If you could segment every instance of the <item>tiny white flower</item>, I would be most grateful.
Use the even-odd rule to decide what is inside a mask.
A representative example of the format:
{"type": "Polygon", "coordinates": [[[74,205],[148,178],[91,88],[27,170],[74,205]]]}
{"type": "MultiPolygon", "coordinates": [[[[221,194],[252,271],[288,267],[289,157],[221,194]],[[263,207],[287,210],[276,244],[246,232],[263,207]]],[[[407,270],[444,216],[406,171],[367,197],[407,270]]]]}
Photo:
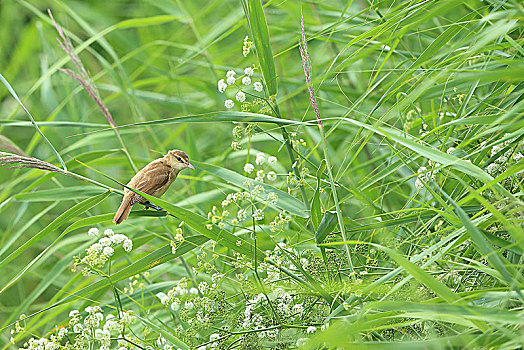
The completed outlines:
{"type": "Polygon", "coordinates": [[[237,213],[237,216],[240,221],[242,221],[246,219],[247,218],[247,214],[245,210],[244,209],[240,209],[237,213]]]}
{"type": "Polygon", "coordinates": [[[127,236],[122,234],[116,234],[110,237],[111,242],[115,244],[119,244],[123,242],[126,238],[127,240],[127,236]]]}
{"type": "Polygon", "coordinates": [[[216,333],[212,334],[211,334],[209,339],[211,340],[209,341],[215,341],[220,338],[220,335],[216,333]]]}
{"type": "Polygon", "coordinates": [[[254,166],[250,163],[246,163],[244,166],[244,171],[250,174],[254,169],[254,166]]]}
{"type": "Polygon", "coordinates": [[[246,77],[242,78],[242,84],[247,86],[248,85],[252,84],[251,83],[251,78],[248,76],[244,76],[246,77]]]}
{"type": "Polygon", "coordinates": [[[448,154],[450,154],[455,151],[455,147],[449,147],[446,152],[448,154]]]}
{"type": "Polygon", "coordinates": [[[306,331],[308,333],[306,334],[311,334],[317,331],[317,328],[314,326],[309,326],[306,331]]]}
{"type": "Polygon", "coordinates": [[[240,91],[235,95],[235,99],[240,102],[244,102],[246,98],[245,93],[241,91],[240,91]]]}
{"type": "Polygon", "coordinates": [[[265,157],[264,153],[260,152],[258,153],[257,153],[255,162],[256,162],[257,165],[261,165],[265,163],[265,157]]]}
{"type": "Polygon", "coordinates": [[[253,85],[253,86],[255,90],[255,91],[260,92],[263,90],[263,85],[259,82],[255,82],[253,85]]]}
{"type": "Polygon", "coordinates": [[[114,235],[114,231],[111,229],[108,229],[104,230],[104,235],[108,237],[110,237],[114,235]]]}
{"type": "Polygon", "coordinates": [[[162,304],[167,306],[167,305],[169,302],[169,297],[166,295],[162,296],[162,297],[160,301],[162,304]]]}
{"type": "Polygon", "coordinates": [[[225,92],[226,88],[227,88],[227,84],[226,84],[224,79],[220,79],[217,84],[218,86],[218,91],[221,93],[225,92]]]}
{"type": "Polygon", "coordinates": [[[236,78],[232,76],[229,77],[228,76],[226,80],[227,84],[228,85],[232,85],[236,82],[236,78]]]}
{"type": "Polygon", "coordinates": [[[231,99],[227,99],[224,104],[226,108],[230,109],[234,107],[234,103],[231,99]]]}
{"type": "Polygon", "coordinates": [[[94,228],[90,228],[88,232],[88,236],[98,236],[99,232],[98,228],[92,227],[94,228]]]}
{"type": "Polygon", "coordinates": [[[248,67],[244,69],[244,73],[248,76],[252,76],[254,74],[254,70],[250,67],[248,67]]]}
{"type": "Polygon", "coordinates": [[[122,245],[123,249],[127,252],[130,252],[132,249],[133,243],[130,239],[126,239],[123,243],[122,245]]]}
{"type": "Polygon", "coordinates": [[[273,171],[269,171],[267,174],[267,178],[269,181],[273,181],[276,180],[277,176],[275,172],[273,171]]]}
{"type": "Polygon", "coordinates": [[[275,163],[277,162],[277,158],[275,156],[272,156],[268,157],[268,163],[270,164],[275,163]]]}
{"type": "Polygon", "coordinates": [[[267,201],[271,204],[276,204],[278,200],[278,195],[274,192],[270,192],[269,194],[268,192],[267,201]]]}
{"type": "Polygon", "coordinates": [[[185,308],[189,310],[193,309],[194,305],[191,301],[186,301],[184,305],[185,308]]]}
{"type": "Polygon", "coordinates": [[[198,289],[194,287],[192,287],[191,289],[190,287],[189,293],[195,295],[199,294],[198,293],[198,289]]]}
{"type": "Polygon", "coordinates": [[[233,77],[235,74],[236,76],[236,72],[232,70],[229,70],[228,72],[227,70],[226,77],[233,77]]]}
{"type": "Polygon", "coordinates": [[[423,183],[420,179],[421,178],[417,178],[415,182],[415,186],[418,190],[422,190],[420,189],[424,188],[424,184],[423,183]]]}
{"type": "Polygon", "coordinates": [[[106,247],[104,247],[103,252],[104,255],[108,256],[112,256],[114,252],[114,249],[112,247],[108,246],[106,247]]]}
{"type": "Polygon", "coordinates": [[[100,239],[98,243],[103,246],[105,247],[106,246],[110,246],[112,242],[111,243],[111,239],[107,237],[104,237],[100,239]]]}
{"type": "Polygon", "coordinates": [[[265,174],[264,170],[259,170],[258,172],[257,170],[255,181],[257,181],[262,182],[265,176],[265,174]]]}
{"type": "Polygon", "coordinates": [[[69,316],[69,317],[73,317],[80,314],[80,312],[78,310],[74,309],[70,311],[69,316]]]}
{"type": "Polygon", "coordinates": [[[255,220],[259,221],[264,219],[264,214],[262,210],[263,209],[256,209],[252,215],[252,216],[255,220]]]}

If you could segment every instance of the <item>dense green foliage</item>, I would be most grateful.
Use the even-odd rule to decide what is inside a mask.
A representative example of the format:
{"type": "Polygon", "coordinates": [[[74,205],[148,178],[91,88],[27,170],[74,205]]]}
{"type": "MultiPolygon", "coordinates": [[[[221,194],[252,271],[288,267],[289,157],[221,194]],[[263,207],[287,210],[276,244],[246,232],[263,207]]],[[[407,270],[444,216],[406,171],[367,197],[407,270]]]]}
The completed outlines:
{"type": "Polygon", "coordinates": [[[47,349],[236,349],[439,348],[521,348],[524,295],[524,216],[523,189],[524,117],[523,4],[519,1],[479,0],[375,1],[169,1],[8,1],[0,2],[0,153],[0,226],[0,349],[36,348],[47,341],[47,349]],[[111,221],[121,200],[122,186],[142,167],[172,149],[185,150],[196,170],[184,170],[162,198],[145,197],[166,211],[156,211],[136,205],[128,220],[116,227],[111,221]],[[48,15],[48,8],[75,48],[75,55],[48,15]]]}

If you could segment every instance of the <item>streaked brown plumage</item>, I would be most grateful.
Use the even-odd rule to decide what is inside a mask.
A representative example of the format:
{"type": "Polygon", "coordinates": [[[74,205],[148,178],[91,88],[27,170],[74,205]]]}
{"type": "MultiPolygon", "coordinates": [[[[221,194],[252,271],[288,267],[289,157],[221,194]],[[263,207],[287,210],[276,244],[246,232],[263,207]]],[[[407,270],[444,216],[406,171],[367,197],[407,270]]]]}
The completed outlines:
{"type": "MultiPolygon", "coordinates": [[[[156,197],[159,197],[165,193],[180,171],[186,168],[195,169],[189,162],[189,159],[185,152],[178,150],[171,150],[162,158],[157,159],[148,164],[135,175],[129,182],[127,186],[156,197]]],[[[146,202],[145,198],[125,188],[122,202],[113,219],[114,224],[119,224],[128,218],[130,212],[133,205],[142,202],[146,202]]]]}

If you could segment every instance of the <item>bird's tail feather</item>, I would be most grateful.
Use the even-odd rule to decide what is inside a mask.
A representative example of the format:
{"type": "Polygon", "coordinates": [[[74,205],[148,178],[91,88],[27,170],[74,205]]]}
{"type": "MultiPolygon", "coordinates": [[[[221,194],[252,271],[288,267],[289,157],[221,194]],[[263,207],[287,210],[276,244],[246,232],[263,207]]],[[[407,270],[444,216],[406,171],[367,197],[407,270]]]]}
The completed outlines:
{"type": "Polygon", "coordinates": [[[113,219],[114,224],[119,224],[128,218],[129,215],[132,208],[131,200],[130,198],[126,198],[124,197],[120,206],[115,215],[113,219]]]}

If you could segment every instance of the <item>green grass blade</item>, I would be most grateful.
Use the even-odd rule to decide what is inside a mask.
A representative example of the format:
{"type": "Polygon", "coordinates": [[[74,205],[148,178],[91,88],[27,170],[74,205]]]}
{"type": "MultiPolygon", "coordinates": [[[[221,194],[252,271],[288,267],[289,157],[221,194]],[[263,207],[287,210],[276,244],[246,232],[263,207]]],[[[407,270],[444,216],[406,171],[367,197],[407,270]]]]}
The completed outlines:
{"type": "Polygon", "coordinates": [[[242,0],[242,3],[255,46],[257,55],[262,71],[269,95],[272,97],[276,96],[278,89],[277,77],[270,43],[269,32],[265,15],[260,0],[242,0]]]}

